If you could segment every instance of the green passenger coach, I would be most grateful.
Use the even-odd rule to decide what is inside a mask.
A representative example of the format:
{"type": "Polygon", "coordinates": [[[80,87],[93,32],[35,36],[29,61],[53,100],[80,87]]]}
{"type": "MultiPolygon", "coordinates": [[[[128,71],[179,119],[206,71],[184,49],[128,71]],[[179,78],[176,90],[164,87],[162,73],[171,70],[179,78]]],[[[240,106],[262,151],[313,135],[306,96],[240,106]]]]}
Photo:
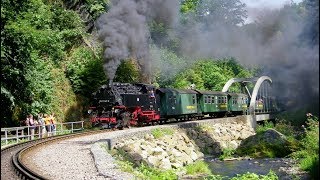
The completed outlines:
{"type": "Polygon", "coordinates": [[[176,117],[174,116],[180,115],[183,117],[193,117],[197,114],[198,110],[197,105],[197,96],[196,98],[197,93],[196,91],[187,89],[184,90],[167,88],[164,89],[160,88],[157,93],[158,94],[160,95],[161,106],[160,107],[160,112],[161,116],[169,118],[172,117],[176,117]]]}
{"type": "Polygon", "coordinates": [[[247,111],[248,107],[248,96],[246,94],[234,93],[228,93],[228,107],[229,111],[231,111],[233,115],[237,115],[242,114],[246,111],[247,111]]]}
{"type": "Polygon", "coordinates": [[[198,106],[199,112],[200,110],[203,115],[208,115],[212,117],[221,117],[225,116],[228,110],[227,101],[227,94],[222,92],[214,91],[209,91],[195,90],[199,93],[198,98],[198,106]]]}

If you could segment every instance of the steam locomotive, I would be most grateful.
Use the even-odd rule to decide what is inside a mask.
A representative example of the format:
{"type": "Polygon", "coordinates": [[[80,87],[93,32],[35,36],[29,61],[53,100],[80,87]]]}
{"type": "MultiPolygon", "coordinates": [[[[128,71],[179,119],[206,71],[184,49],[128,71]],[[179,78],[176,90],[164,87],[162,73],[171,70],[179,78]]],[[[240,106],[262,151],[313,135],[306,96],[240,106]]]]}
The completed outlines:
{"type": "Polygon", "coordinates": [[[120,128],[134,126],[142,126],[148,124],[160,124],[170,120],[178,120],[201,119],[206,116],[213,117],[234,116],[244,114],[248,107],[248,97],[246,94],[238,93],[227,93],[215,91],[204,91],[192,89],[157,88],[151,84],[135,83],[135,84],[115,82],[108,85],[101,86],[99,90],[93,93],[92,102],[88,112],[90,115],[90,120],[93,125],[97,125],[108,128],[120,128]]]}

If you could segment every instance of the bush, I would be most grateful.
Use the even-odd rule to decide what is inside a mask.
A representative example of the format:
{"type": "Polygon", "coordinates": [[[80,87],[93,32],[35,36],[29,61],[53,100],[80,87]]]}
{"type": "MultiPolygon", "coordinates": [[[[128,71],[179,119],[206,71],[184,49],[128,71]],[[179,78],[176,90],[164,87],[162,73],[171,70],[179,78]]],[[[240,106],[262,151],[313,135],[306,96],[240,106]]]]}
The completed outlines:
{"type": "Polygon", "coordinates": [[[221,160],[225,160],[224,159],[233,157],[233,155],[234,155],[236,150],[234,149],[229,148],[225,148],[224,150],[223,148],[222,155],[220,155],[219,159],[221,160]]]}
{"type": "Polygon", "coordinates": [[[316,117],[310,116],[312,117],[308,117],[307,122],[306,120],[307,127],[305,130],[305,135],[301,141],[301,146],[299,150],[291,154],[291,158],[292,157],[296,159],[299,159],[299,164],[301,168],[302,169],[308,171],[311,176],[315,179],[319,179],[319,126],[319,122],[317,117],[316,117]]]}
{"type": "Polygon", "coordinates": [[[202,161],[196,161],[195,163],[187,165],[185,168],[186,168],[186,173],[190,175],[201,174],[209,174],[207,175],[211,174],[211,172],[209,168],[209,166],[206,162],[202,161]]]}
{"type": "Polygon", "coordinates": [[[259,175],[252,173],[247,172],[247,173],[241,175],[237,175],[236,177],[231,178],[231,180],[277,180],[279,179],[277,175],[272,170],[271,169],[267,175],[259,175]]]}

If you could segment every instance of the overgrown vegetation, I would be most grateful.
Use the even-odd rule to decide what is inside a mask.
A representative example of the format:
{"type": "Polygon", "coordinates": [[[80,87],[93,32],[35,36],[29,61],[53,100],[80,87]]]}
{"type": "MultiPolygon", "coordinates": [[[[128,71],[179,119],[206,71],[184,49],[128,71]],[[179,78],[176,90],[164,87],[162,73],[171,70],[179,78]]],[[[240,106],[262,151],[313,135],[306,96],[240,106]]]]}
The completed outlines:
{"type": "Polygon", "coordinates": [[[266,157],[289,157],[293,158],[297,160],[301,169],[306,171],[310,174],[312,178],[317,179],[319,178],[319,122],[317,117],[309,113],[307,113],[308,116],[305,125],[301,127],[292,126],[290,121],[283,119],[279,120],[275,126],[272,122],[267,122],[263,125],[259,125],[256,130],[258,135],[263,133],[267,130],[271,128],[276,130],[285,135],[288,142],[285,146],[279,146],[275,143],[271,144],[259,141],[253,145],[248,148],[239,148],[235,151],[237,155],[245,155],[253,157],[261,158],[266,157]]]}
{"type": "Polygon", "coordinates": [[[200,174],[209,174],[207,175],[211,174],[211,172],[207,163],[203,161],[197,161],[192,164],[190,164],[185,167],[186,169],[186,173],[191,175],[200,174]]]}
{"type": "Polygon", "coordinates": [[[247,179],[254,180],[277,180],[279,179],[277,175],[272,170],[271,169],[267,175],[259,175],[252,173],[247,172],[247,173],[241,175],[237,175],[237,177],[234,177],[230,179],[232,180],[249,180],[247,179]]]}
{"type": "Polygon", "coordinates": [[[236,151],[235,149],[230,148],[226,148],[222,150],[222,153],[219,157],[220,160],[224,160],[225,159],[234,157],[234,155],[236,151]]]}
{"type": "Polygon", "coordinates": [[[319,177],[319,122],[317,117],[311,116],[307,118],[305,133],[302,139],[301,140],[301,145],[299,149],[291,154],[291,156],[299,161],[299,164],[302,169],[308,171],[310,174],[314,179],[318,179],[319,177]]]}
{"type": "Polygon", "coordinates": [[[174,131],[173,129],[169,128],[154,128],[156,129],[152,129],[151,133],[154,137],[155,138],[157,139],[162,137],[166,135],[173,135],[174,131]]]}

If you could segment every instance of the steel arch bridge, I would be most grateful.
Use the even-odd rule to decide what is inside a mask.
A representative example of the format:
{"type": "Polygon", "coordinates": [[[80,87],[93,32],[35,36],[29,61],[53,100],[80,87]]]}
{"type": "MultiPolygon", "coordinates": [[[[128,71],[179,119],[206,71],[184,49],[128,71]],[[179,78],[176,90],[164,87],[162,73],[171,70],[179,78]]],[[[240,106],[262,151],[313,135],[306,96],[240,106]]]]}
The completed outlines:
{"type": "Polygon", "coordinates": [[[250,102],[248,110],[246,113],[247,115],[264,114],[268,114],[272,113],[279,112],[279,108],[277,106],[276,100],[274,96],[272,94],[272,87],[271,89],[272,82],[271,78],[267,76],[260,76],[262,77],[246,78],[233,78],[228,81],[224,86],[222,90],[222,92],[228,92],[231,86],[235,83],[239,83],[241,86],[241,91],[249,96],[250,100],[250,102]]]}

